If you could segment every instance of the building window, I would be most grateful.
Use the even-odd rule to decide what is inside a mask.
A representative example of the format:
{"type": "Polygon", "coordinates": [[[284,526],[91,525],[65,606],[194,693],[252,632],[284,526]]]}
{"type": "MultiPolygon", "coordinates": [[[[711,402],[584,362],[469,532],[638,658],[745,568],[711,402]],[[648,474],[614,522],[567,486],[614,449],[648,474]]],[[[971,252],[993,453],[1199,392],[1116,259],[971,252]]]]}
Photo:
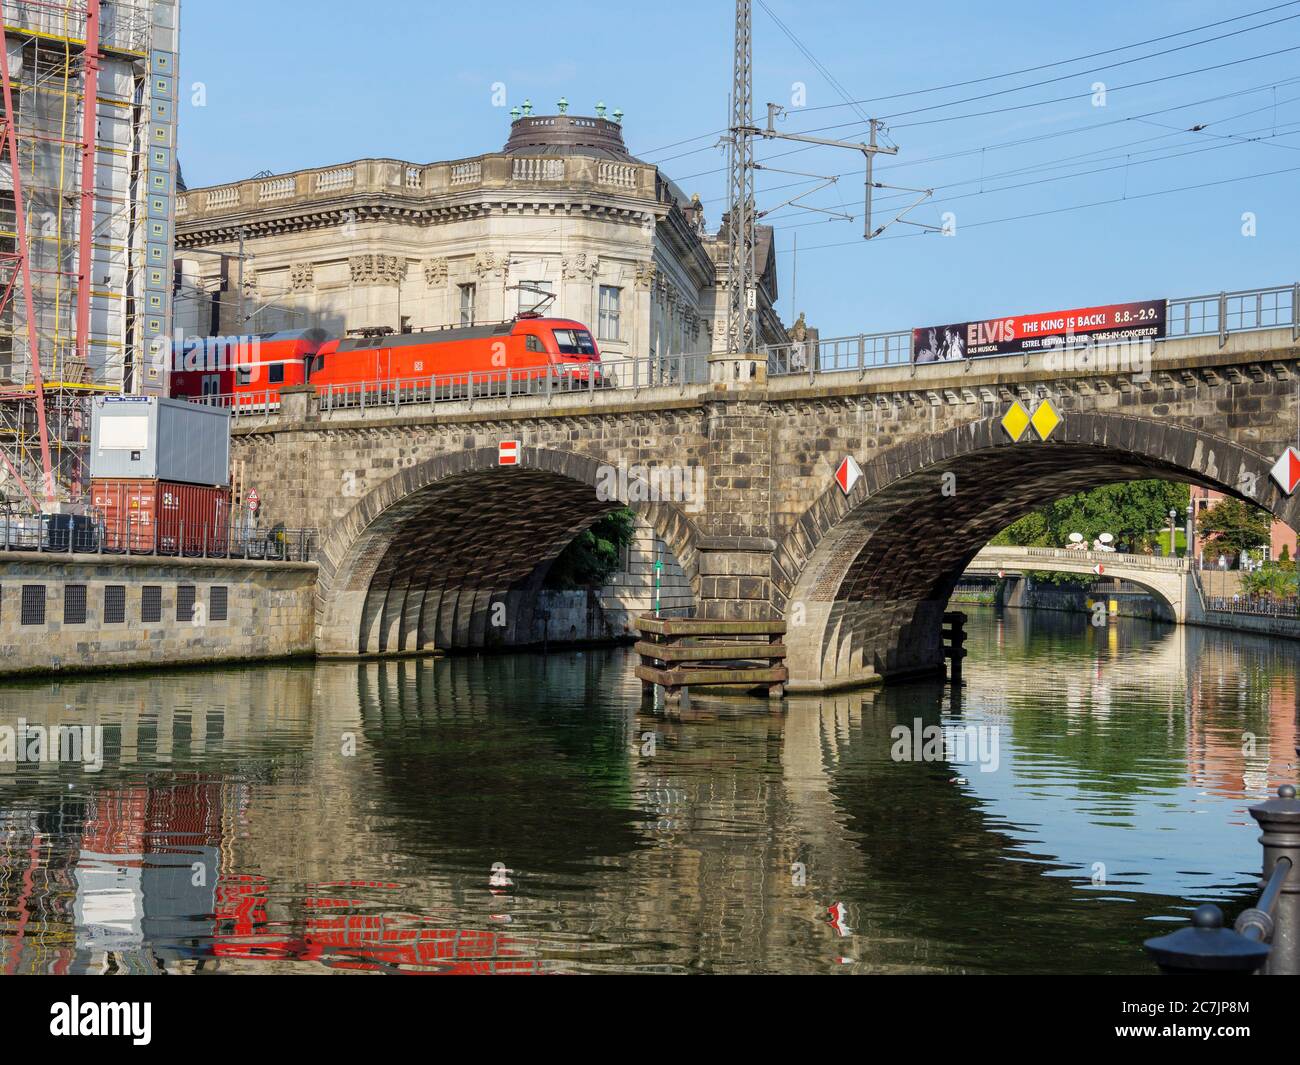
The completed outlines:
{"type": "Polygon", "coordinates": [[[21,625],[45,625],[45,606],[46,590],[44,585],[23,585],[22,589],[21,608],[21,625]]]}
{"type": "Polygon", "coordinates": [[[144,586],[141,591],[141,620],[145,623],[159,623],[162,618],[162,599],[160,586],[144,586]]]}
{"type": "Polygon", "coordinates": [[[124,585],[110,585],[105,587],[104,598],[104,624],[120,624],[125,622],[126,606],[126,589],[124,585]]]}
{"type": "Polygon", "coordinates": [[[87,590],[85,585],[65,585],[64,592],[64,602],[63,623],[69,625],[80,625],[86,623],[86,594],[87,590]]]}
{"type": "Polygon", "coordinates": [[[599,292],[598,337],[603,340],[620,340],[620,311],[621,289],[617,287],[601,285],[599,292]]]}
{"type": "Polygon", "coordinates": [[[476,284],[471,283],[459,285],[460,303],[460,326],[473,326],[475,319],[476,284]]]}
{"type": "Polygon", "coordinates": [[[553,282],[538,280],[525,280],[520,282],[518,293],[518,312],[532,311],[545,299],[546,295],[553,293],[553,282]]]}
{"type": "Polygon", "coordinates": [[[283,383],[285,376],[285,371],[283,363],[277,363],[269,365],[268,379],[271,384],[283,383]]]}
{"type": "Polygon", "coordinates": [[[177,589],[176,604],[176,621],[186,622],[193,621],[195,616],[194,612],[196,592],[195,587],[191,585],[179,585],[177,589]]]}
{"type": "Polygon", "coordinates": [[[210,591],[210,597],[209,620],[214,621],[226,621],[228,616],[228,590],[226,586],[211,586],[210,591]]]}

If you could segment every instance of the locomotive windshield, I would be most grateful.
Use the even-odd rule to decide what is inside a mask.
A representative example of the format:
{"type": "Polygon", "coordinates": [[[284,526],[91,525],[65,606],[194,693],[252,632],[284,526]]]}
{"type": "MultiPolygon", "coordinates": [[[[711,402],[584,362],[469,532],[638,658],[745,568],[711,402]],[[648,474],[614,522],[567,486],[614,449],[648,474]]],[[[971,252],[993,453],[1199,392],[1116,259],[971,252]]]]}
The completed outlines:
{"type": "Polygon", "coordinates": [[[591,335],[586,330],[566,329],[555,329],[553,333],[560,353],[567,355],[578,355],[595,356],[596,350],[591,335]]]}

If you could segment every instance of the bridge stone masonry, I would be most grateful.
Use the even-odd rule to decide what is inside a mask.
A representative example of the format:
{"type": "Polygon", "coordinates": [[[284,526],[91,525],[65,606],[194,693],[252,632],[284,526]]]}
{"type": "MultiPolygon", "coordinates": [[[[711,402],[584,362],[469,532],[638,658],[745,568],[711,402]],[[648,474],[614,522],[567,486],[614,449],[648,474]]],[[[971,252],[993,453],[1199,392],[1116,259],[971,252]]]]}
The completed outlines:
{"type": "Polygon", "coordinates": [[[1280,491],[1268,471],[1297,434],[1300,350],[1292,327],[1161,340],[1139,372],[1108,370],[1104,359],[1069,369],[1052,353],[771,376],[762,361],[709,356],[707,382],[339,410],[309,388],[286,392],[277,410],[237,418],[233,458],[262,496],[263,521],[322,530],[316,605],[316,648],[323,655],[394,654],[509,646],[520,641],[548,567],[565,544],[604,513],[629,502],[662,539],[690,581],[698,617],[785,620],[791,690],[823,690],[941,669],[941,621],[946,599],[969,562],[997,531],[1025,513],[1065,494],[1123,480],[1159,477],[1204,485],[1257,503],[1295,527],[1300,503],[1280,491]],[[1014,439],[1002,421],[1016,401],[1030,414],[1048,402],[1061,419],[1044,440],[1033,428],[1014,439]],[[855,459],[862,473],[846,495],[834,478],[845,457],[855,459]],[[499,465],[498,444],[513,439],[522,444],[518,466],[499,465]],[[665,484],[703,485],[703,497],[663,498],[665,484]],[[667,466],[680,476],[650,476],[667,466]]]}

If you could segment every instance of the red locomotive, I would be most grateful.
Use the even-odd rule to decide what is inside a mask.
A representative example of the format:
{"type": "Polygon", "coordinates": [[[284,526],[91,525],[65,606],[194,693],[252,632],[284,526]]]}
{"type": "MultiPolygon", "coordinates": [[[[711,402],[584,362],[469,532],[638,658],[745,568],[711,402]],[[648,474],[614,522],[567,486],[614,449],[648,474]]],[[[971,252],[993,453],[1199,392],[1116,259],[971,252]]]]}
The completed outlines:
{"type": "Polygon", "coordinates": [[[198,338],[187,341],[175,359],[170,378],[170,395],[240,407],[275,403],[281,387],[309,384],[367,402],[364,396],[387,397],[394,388],[428,391],[431,386],[449,397],[486,388],[522,390],[548,376],[569,386],[588,387],[603,385],[599,352],[588,328],[575,320],[524,313],[509,322],[411,333],[329,339],[321,329],[234,338],[198,338]]]}

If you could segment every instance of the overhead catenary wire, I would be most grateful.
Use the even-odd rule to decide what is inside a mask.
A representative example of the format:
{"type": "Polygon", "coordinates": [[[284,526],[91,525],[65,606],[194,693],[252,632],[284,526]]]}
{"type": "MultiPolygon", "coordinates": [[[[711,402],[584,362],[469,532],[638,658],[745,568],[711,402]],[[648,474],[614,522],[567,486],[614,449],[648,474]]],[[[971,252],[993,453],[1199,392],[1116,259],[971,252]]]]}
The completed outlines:
{"type": "MultiPolygon", "coordinates": [[[[1272,52],[1230,61],[1191,71],[1186,71],[1128,84],[1109,88],[1108,93],[1155,84],[1188,76],[1300,50],[1300,44],[1272,52]]],[[[965,118],[980,117],[1075,100],[1090,97],[1092,93],[1083,93],[1042,101],[1038,101],[979,113],[933,119],[907,125],[912,126],[959,120],[965,118]]],[[[767,156],[768,160],[781,158],[809,150],[809,145],[767,156]]],[[[719,167],[680,177],[678,181],[720,173],[719,167]]],[[[806,133],[815,131],[800,131],[806,133]]]]}
{"type": "MultiPolygon", "coordinates": [[[[1120,153],[1091,159],[1097,152],[1086,153],[1076,156],[935,186],[934,191],[955,188],[987,180],[1019,176],[1091,162],[1102,162],[1117,159],[1125,159],[1125,165],[1145,165],[1219,149],[1252,144],[1265,145],[1290,150],[1300,150],[1300,146],[1280,143],[1277,138],[1295,136],[1300,130],[1288,129],[1298,123],[1291,122],[1284,125],[1282,132],[1276,132],[1266,137],[1248,137],[1247,134],[1273,129],[1271,124],[1235,135],[1214,136],[1222,143],[1192,147],[1179,151],[1171,151],[1167,148],[1151,148],[1139,153],[1119,151],[1123,148],[1187,132],[1181,129],[1161,135],[1102,150],[1120,153]],[[1164,155],[1149,159],[1141,159],[1131,163],[1133,154],[1144,154],[1165,151],[1164,155]]],[[[1097,174],[1121,168],[1117,166],[1079,171],[1012,185],[998,186],[963,195],[941,197],[936,203],[946,203],[975,196],[988,195],[1097,174]]],[[[881,202],[896,201],[907,197],[885,197],[881,202]]]]}
{"type": "MultiPolygon", "coordinates": [[[[1123,117],[1047,133],[990,144],[936,156],[894,162],[878,169],[881,173],[933,162],[942,162],[974,155],[983,155],[991,151],[1096,131],[1131,122],[1142,122],[1150,117],[1271,90],[1300,81],[1299,76],[1280,81],[1169,106],[1137,115],[1123,117]]],[[[1300,100],[1299,96],[1260,108],[1254,108],[1215,118],[1196,124],[1203,130],[1238,118],[1273,110],[1277,106],[1300,100]]],[[[1171,133],[1118,145],[1112,145],[1077,154],[1081,158],[1151,140],[1166,139],[1179,133],[1190,132],[1190,129],[1170,127],[1171,133]]],[[[797,186],[806,182],[790,182],[765,187],[761,192],[774,192],[797,186]]],[[[701,202],[716,202],[726,197],[706,197],[701,202]]],[[[1026,171],[1043,164],[1032,164],[1026,171]]],[[[848,175],[842,173],[834,176],[840,178],[848,175]]]]}
{"type": "MultiPolygon", "coordinates": [[[[967,230],[1035,218],[1067,213],[1167,195],[1300,172],[1300,166],[1245,175],[1165,189],[1055,208],[963,224],[962,229],[967,230]]],[[[860,246],[864,243],[858,239],[801,247],[800,252],[847,246],[860,246]]],[[[929,235],[923,231],[899,233],[894,236],[877,238],[881,240],[907,239],[929,235]]],[[[775,254],[782,255],[788,253],[778,250],[775,254]]]]}
{"type": "MultiPolygon", "coordinates": [[[[994,81],[1078,62],[1168,40],[1287,8],[1300,4],[1300,0],[1290,1],[1250,12],[1125,45],[1117,46],[1089,54],[947,84],[841,103],[798,108],[800,113],[804,113],[904,98],[994,81]]],[[[696,136],[685,138],[657,148],[636,153],[640,156],[652,156],[675,147],[701,140],[713,140],[726,133],[725,128],[696,136]]],[[[704,147],[657,161],[664,162],[713,149],[717,145],[711,144],[704,147]]],[[[1246,28],[1238,32],[1249,32],[1253,29],[1263,28],[1273,23],[1265,23],[1258,26],[1246,28]]],[[[1024,90],[1041,82],[1017,87],[1024,90]]],[[[1087,72],[1072,72],[1071,77],[1087,72]]],[[[837,126],[821,127],[821,129],[833,129],[837,126]]],[[[857,125],[861,123],[843,123],[842,125],[857,125]]],[[[763,8],[772,14],[765,4],[763,8]]]]}

